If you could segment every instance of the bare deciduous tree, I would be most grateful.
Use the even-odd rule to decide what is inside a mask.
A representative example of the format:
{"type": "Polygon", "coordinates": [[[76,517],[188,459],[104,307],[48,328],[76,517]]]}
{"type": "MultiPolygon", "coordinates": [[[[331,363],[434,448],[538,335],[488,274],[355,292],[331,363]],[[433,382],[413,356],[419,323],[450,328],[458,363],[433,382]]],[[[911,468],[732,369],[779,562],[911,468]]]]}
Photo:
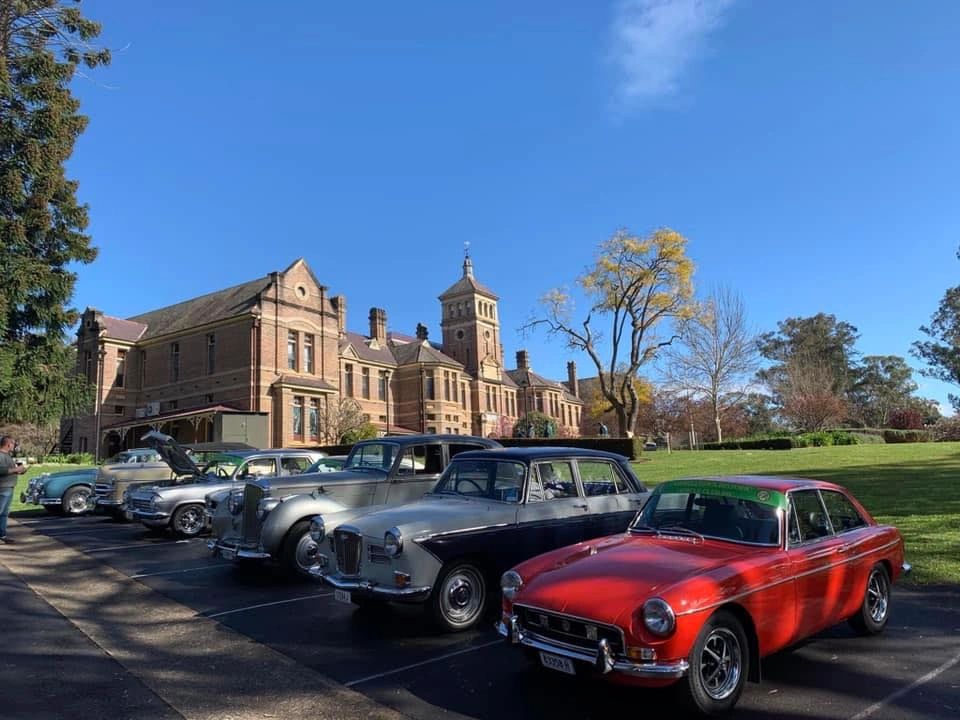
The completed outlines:
{"type": "Polygon", "coordinates": [[[807,431],[816,431],[830,426],[843,418],[847,408],[845,400],[833,387],[832,382],[834,374],[829,362],[823,358],[805,353],[796,356],[785,364],[781,387],[776,389],[782,400],[782,413],[796,428],[807,431]]]}
{"type": "Polygon", "coordinates": [[[691,394],[705,399],[711,404],[718,441],[722,441],[722,421],[724,413],[731,407],[739,403],[749,390],[749,378],[756,370],[759,358],[755,334],[748,326],[745,309],[741,296],[728,288],[718,288],[711,294],[701,313],[693,317],[683,327],[679,343],[668,352],[667,376],[670,384],[691,394]]]}
{"type": "Polygon", "coordinates": [[[318,436],[326,444],[337,444],[342,442],[344,437],[352,432],[358,431],[366,425],[367,421],[357,400],[348,397],[328,398],[321,408],[318,417],[318,436]]]}

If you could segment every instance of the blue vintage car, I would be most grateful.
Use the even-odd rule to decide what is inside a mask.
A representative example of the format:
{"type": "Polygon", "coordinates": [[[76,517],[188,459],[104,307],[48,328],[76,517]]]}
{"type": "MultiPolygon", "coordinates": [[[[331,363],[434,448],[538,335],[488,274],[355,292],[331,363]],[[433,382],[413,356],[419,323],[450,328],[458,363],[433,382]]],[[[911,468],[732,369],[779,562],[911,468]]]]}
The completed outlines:
{"type": "Polygon", "coordinates": [[[88,499],[92,494],[97,472],[97,467],[92,467],[42,474],[30,479],[25,491],[21,493],[21,503],[43,506],[48,512],[76,515],[86,512],[88,499]]]}

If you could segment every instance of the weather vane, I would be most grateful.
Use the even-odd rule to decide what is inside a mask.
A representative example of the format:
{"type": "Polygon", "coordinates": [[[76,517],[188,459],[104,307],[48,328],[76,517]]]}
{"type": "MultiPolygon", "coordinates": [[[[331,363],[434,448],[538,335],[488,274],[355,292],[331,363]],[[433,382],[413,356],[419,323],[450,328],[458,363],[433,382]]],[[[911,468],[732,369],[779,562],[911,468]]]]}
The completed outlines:
{"type": "Polygon", "coordinates": [[[465,241],[464,244],[465,252],[465,256],[468,260],[470,257],[470,241],[465,241]]]}

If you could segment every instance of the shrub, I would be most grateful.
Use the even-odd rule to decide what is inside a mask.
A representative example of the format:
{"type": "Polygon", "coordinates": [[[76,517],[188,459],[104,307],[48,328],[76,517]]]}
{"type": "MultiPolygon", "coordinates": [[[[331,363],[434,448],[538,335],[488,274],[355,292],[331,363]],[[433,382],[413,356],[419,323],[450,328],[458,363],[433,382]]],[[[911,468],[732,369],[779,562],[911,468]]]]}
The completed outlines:
{"type": "Polygon", "coordinates": [[[759,438],[747,438],[730,441],[704,443],[703,448],[706,450],[790,450],[793,446],[793,439],[789,437],[763,437],[759,438]]]}
{"type": "Polygon", "coordinates": [[[947,417],[940,418],[937,422],[931,429],[931,433],[933,440],[939,442],[960,440],[960,416],[947,417]]]}
{"type": "Polygon", "coordinates": [[[924,417],[922,413],[914,409],[907,408],[894,410],[889,413],[887,424],[890,428],[908,430],[918,430],[923,428],[924,417]]]}
{"type": "Polygon", "coordinates": [[[856,440],[856,444],[884,444],[885,442],[882,433],[874,433],[852,432],[851,434],[856,440]]]}
{"type": "Polygon", "coordinates": [[[921,430],[910,430],[888,429],[884,431],[884,440],[888,443],[907,443],[928,442],[931,436],[925,431],[921,430]]]}

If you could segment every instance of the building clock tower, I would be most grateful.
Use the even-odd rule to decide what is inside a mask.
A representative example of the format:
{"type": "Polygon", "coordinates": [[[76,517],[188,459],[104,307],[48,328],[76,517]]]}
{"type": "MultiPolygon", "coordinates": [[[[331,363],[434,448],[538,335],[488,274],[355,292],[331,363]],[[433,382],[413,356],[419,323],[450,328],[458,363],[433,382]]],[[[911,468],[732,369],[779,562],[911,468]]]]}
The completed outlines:
{"type": "Polygon", "coordinates": [[[500,382],[502,378],[503,358],[497,302],[499,298],[489,289],[475,279],[472,260],[467,249],[463,266],[463,276],[439,297],[442,310],[441,324],[443,352],[464,365],[467,372],[475,378],[500,382]]]}

